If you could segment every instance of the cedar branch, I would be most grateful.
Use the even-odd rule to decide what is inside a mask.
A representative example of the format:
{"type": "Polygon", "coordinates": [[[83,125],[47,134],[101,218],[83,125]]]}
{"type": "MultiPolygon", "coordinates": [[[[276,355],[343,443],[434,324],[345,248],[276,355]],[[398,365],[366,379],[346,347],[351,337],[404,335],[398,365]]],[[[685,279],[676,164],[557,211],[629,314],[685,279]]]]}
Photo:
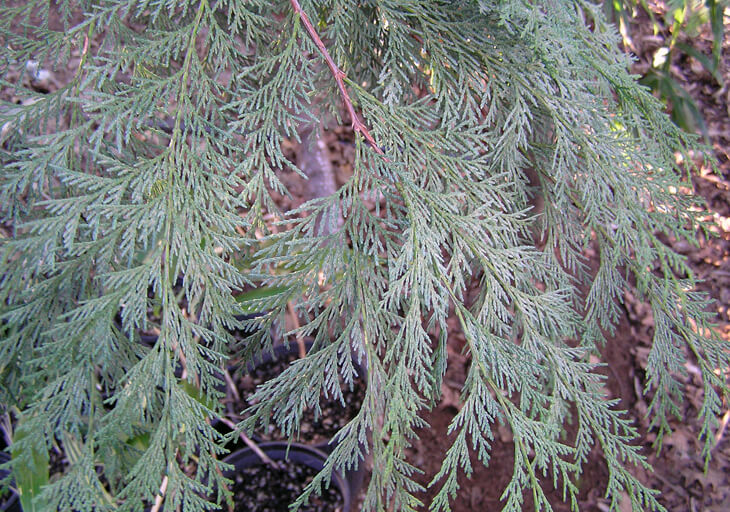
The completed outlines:
{"type": "Polygon", "coordinates": [[[324,58],[336,82],[342,98],[349,114],[352,120],[352,126],[353,130],[360,134],[371,147],[380,155],[384,155],[384,151],[380,148],[366,126],[356,113],[352,101],[346,88],[344,82],[346,75],[335,63],[308,17],[302,8],[298,0],[290,0],[294,10],[299,16],[302,23],[315,44],[324,58]]]}

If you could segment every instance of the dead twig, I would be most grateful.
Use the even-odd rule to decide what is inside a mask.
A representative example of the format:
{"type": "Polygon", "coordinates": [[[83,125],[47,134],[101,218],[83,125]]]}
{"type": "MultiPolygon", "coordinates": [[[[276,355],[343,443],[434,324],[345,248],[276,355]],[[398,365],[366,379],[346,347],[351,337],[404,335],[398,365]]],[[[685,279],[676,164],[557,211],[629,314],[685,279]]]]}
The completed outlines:
{"type": "Polygon", "coordinates": [[[306,349],[305,345],[304,340],[299,330],[301,326],[295,311],[292,301],[288,301],[287,305],[296,332],[295,338],[298,345],[299,353],[299,357],[302,358],[306,357],[306,349]]]}
{"type": "MultiPolygon", "coordinates": [[[[276,463],[262,451],[260,447],[251,439],[243,432],[239,432],[239,436],[243,441],[264,463],[273,467],[278,467],[276,463]]],[[[237,429],[234,423],[226,418],[219,418],[219,421],[230,428],[233,432],[237,429]]]]}
{"type": "Polygon", "coordinates": [[[721,419],[720,427],[717,432],[715,436],[715,447],[718,445],[723,436],[728,424],[730,421],[730,409],[728,409],[723,416],[722,421],[721,419]]]}
{"type": "Polygon", "coordinates": [[[240,395],[234,382],[228,370],[226,368],[223,372],[224,380],[226,381],[228,389],[229,389],[236,400],[240,402],[240,395]]]}
{"type": "Polygon", "coordinates": [[[150,512],[159,512],[159,511],[164,499],[164,497],[168,483],[168,477],[166,474],[163,478],[160,488],[160,492],[155,497],[155,504],[151,507],[150,512]]]}

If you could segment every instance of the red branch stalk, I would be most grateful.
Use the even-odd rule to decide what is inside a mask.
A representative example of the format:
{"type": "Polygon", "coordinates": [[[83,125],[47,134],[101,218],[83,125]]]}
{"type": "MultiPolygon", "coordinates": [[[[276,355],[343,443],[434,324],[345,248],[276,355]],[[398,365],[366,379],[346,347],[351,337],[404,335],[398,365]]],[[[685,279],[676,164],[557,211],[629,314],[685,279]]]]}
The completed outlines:
{"type": "Polygon", "coordinates": [[[299,16],[302,23],[315,44],[324,58],[336,82],[342,98],[349,114],[352,120],[352,126],[353,130],[360,134],[371,147],[380,155],[384,155],[383,151],[376,143],[365,124],[360,119],[355,110],[351,99],[344,83],[344,79],[346,75],[335,63],[307,15],[303,10],[298,0],[290,0],[294,10],[299,16]]]}

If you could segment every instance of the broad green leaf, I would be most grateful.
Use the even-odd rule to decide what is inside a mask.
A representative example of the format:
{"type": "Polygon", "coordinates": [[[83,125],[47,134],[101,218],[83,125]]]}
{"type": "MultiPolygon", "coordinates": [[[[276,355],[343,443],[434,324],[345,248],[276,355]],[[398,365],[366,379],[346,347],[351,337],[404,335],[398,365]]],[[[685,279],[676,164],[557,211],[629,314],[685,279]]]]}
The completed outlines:
{"type": "Polygon", "coordinates": [[[675,45],[677,49],[696,59],[702,65],[704,69],[710,73],[717,82],[721,85],[723,84],[723,79],[722,74],[719,69],[716,62],[710,57],[702,53],[691,45],[679,42],[675,45]]]}
{"type": "Polygon", "coordinates": [[[270,287],[260,287],[240,294],[235,297],[245,314],[251,314],[260,312],[260,308],[256,306],[261,300],[279,295],[288,291],[290,287],[278,286],[274,286],[270,287]]]}
{"type": "Polygon", "coordinates": [[[210,399],[195,385],[189,381],[185,379],[180,381],[180,385],[187,394],[208,409],[215,410],[215,403],[210,399]]]}
{"type": "Polygon", "coordinates": [[[37,450],[30,447],[30,453],[26,453],[19,442],[30,434],[25,428],[25,424],[21,422],[16,428],[11,451],[13,460],[19,461],[23,468],[15,471],[15,480],[22,507],[25,512],[41,512],[46,510],[39,496],[43,487],[49,482],[49,458],[47,450],[37,450]]]}

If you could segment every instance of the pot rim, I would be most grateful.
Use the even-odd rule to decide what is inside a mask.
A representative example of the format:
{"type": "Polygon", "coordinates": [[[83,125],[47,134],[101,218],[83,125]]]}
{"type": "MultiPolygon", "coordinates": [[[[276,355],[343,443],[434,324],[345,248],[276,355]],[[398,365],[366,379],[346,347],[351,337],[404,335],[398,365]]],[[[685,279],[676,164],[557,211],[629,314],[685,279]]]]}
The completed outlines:
{"type": "MultiPolygon", "coordinates": [[[[298,443],[276,442],[265,442],[257,445],[274,461],[285,460],[302,464],[318,471],[322,470],[327,459],[327,454],[320,450],[311,446],[298,443]]],[[[234,466],[233,470],[223,472],[225,477],[230,477],[237,470],[264,464],[263,460],[250,448],[245,448],[232,453],[223,459],[223,461],[234,466]]],[[[342,512],[350,512],[352,508],[352,495],[349,483],[346,477],[337,471],[333,471],[329,485],[335,485],[343,499],[342,512]]]]}

